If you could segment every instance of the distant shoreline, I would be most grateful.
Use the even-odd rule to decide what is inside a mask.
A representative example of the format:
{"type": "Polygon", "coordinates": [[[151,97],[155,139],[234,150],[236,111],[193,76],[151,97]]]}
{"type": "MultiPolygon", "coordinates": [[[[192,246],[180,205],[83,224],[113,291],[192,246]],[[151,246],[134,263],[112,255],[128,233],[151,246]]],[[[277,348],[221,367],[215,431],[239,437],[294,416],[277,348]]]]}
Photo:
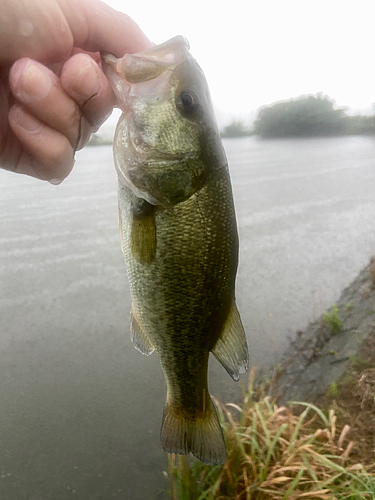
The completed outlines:
{"type": "Polygon", "coordinates": [[[93,134],[90,139],[86,146],[98,146],[111,145],[113,144],[113,140],[112,139],[104,138],[97,134],[93,134]]]}
{"type": "Polygon", "coordinates": [[[365,132],[357,133],[345,133],[319,134],[301,135],[303,134],[295,135],[274,135],[270,136],[260,135],[254,133],[250,133],[245,135],[233,135],[229,136],[225,135],[221,135],[221,138],[226,139],[234,139],[250,137],[255,137],[258,139],[272,140],[273,139],[277,140],[288,139],[300,139],[323,138],[346,137],[357,137],[361,136],[366,137],[375,137],[375,133],[365,132]]]}
{"type": "MultiPolygon", "coordinates": [[[[232,135],[230,136],[221,134],[221,139],[236,139],[243,138],[254,137],[261,140],[272,140],[295,139],[305,139],[324,138],[347,137],[375,137],[375,133],[340,133],[332,134],[298,135],[289,135],[267,136],[263,136],[251,133],[244,135],[232,135]]],[[[101,138],[101,137],[96,136],[91,138],[85,147],[91,147],[113,145],[113,140],[101,138]]]]}
{"type": "Polygon", "coordinates": [[[324,137],[338,136],[367,135],[371,136],[375,135],[375,115],[348,115],[345,108],[336,108],[335,103],[331,98],[321,93],[314,95],[304,95],[285,101],[280,101],[268,106],[261,107],[253,124],[247,126],[240,120],[234,120],[221,131],[222,137],[238,137],[254,135],[264,138],[324,137]]]}

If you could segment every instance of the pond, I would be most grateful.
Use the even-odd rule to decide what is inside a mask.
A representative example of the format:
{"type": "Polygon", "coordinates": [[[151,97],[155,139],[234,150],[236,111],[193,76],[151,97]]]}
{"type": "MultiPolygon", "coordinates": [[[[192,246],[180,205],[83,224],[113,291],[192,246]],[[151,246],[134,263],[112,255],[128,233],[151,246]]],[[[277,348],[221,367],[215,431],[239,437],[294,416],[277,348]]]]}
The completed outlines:
{"type": "MultiPolygon", "coordinates": [[[[0,497],[8,500],[127,499],[136,500],[169,498],[161,491],[169,487],[162,474],[168,462],[158,440],[165,395],[165,385],[157,354],[145,357],[133,348],[129,336],[130,298],[118,233],[116,179],[110,146],[87,148],[78,154],[76,167],[70,177],[59,187],[2,171],[0,179],[0,497]]],[[[251,365],[263,371],[278,362],[291,337],[330,306],[375,252],[375,139],[370,137],[349,137],[287,140],[260,140],[252,138],[225,140],[232,178],[240,237],[240,263],[237,281],[237,301],[248,337],[251,365]]],[[[226,401],[238,397],[239,388],[213,358],[210,364],[211,393],[226,401]]]]}

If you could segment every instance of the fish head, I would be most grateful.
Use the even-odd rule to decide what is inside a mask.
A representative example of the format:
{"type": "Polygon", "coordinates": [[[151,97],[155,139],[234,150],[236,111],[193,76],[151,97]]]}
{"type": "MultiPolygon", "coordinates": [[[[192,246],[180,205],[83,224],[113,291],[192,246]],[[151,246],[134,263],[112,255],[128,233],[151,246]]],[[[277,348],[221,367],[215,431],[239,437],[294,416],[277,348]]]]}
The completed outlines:
{"type": "Polygon", "coordinates": [[[184,37],[178,36],[162,44],[135,54],[127,54],[120,60],[111,55],[104,56],[103,67],[115,93],[117,105],[123,112],[118,123],[114,140],[114,158],[119,180],[127,185],[136,196],[156,205],[170,206],[187,199],[204,185],[207,174],[213,159],[222,166],[226,165],[225,153],[222,147],[208,87],[203,71],[189,52],[189,44],[184,37]]]}

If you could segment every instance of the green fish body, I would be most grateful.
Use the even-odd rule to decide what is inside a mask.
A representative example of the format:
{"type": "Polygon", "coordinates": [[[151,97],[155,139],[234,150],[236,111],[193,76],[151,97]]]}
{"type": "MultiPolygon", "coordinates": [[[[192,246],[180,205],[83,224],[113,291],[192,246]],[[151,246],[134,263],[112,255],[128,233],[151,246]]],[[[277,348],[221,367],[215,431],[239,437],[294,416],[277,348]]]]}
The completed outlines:
{"type": "Polygon", "coordinates": [[[161,45],[117,60],[111,56],[105,58],[106,70],[123,113],[116,130],[114,145],[114,156],[119,179],[119,209],[122,244],[132,296],[131,335],[135,348],[148,355],[157,350],[167,384],[167,396],[161,432],[162,445],[166,451],[183,454],[191,453],[207,464],[222,463],[226,455],[225,443],[216,412],[208,391],[207,372],[209,353],[213,353],[235,381],[247,369],[248,359],[246,339],[235,301],[235,280],[238,262],[238,239],[234,206],[228,167],[215,119],[205,77],[195,60],[189,54],[186,39],[177,37],[161,45]]]}

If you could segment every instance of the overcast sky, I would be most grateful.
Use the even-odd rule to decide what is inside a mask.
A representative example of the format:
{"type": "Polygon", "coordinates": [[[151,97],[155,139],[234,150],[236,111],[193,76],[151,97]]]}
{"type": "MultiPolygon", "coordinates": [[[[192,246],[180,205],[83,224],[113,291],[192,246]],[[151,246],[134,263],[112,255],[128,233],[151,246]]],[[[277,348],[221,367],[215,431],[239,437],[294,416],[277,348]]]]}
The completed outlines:
{"type": "Polygon", "coordinates": [[[354,111],[370,110],[375,98],[375,52],[374,17],[375,3],[371,0],[322,0],[230,0],[226,2],[209,0],[119,0],[105,0],[109,5],[130,15],[153,42],[160,43],[178,34],[182,34],[189,40],[192,53],[206,74],[214,103],[221,124],[229,121],[230,117],[250,118],[260,106],[304,94],[324,92],[334,99],[339,106],[347,106],[354,111]]]}

